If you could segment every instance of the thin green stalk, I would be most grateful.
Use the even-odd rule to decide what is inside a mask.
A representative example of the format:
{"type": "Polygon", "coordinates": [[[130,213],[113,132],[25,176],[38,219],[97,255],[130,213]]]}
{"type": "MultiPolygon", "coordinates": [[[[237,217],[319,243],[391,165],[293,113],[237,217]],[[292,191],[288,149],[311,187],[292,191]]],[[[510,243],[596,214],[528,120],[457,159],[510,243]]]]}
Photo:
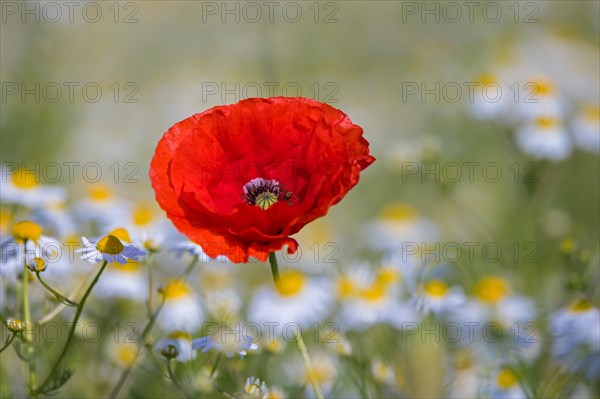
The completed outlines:
{"type": "MultiPolygon", "coordinates": [[[[161,310],[164,303],[164,298],[154,313],[152,314],[148,323],[142,332],[140,339],[142,346],[139,347],[136,356],[136,360],[139,356],[144,346],[143,345],[146,340],[147,336],[150,332],[153,327],[157,317],[161,310]]],[[[133,369],[133,364],[124,370],[119,379],[117,383],[111,392],[108,398],[115,398],[118,394],[127,379],[129,375],[133,369]]]]}
{"type": "Polygon", "coordinates": [[[4,351],[12,342],[16,336],[16,333],[13,333],[7,340],[5,345],[1,348],[0,349],[0,353],[4,351]]]}
{"type": "Polygon", "coordinates": [[[23,308],[25,328],[22,335],[26,344],[26,356],[28,368],[28,388],[30,397],[34,398],[38,396],[35,388],[36,382],[36,372],[35,351],[32,343],[27,333],[27,330],[32,328],[31,319],[28,288],[29,284],[29,269],[24,261],[23,278],[23,308]]]}
{"type": "MultiPolygon", "coordinates": [[[[324,397],[318,381],[314,373],[312,366],[310,357],[306,346],[301,335],[300,331],[296,331],[295,336],[295,340],[299,351],[302,357],[305,364],[310,382],[314,390],[317,399],[323,399],[324,397]]],[[[275,253],[271,252],[269,255],[269,260],[274,281],[276,286],[280,284],[280,280],[279,269],[277,259],[275,253]]]]}
{"type": "Polygon", "coordinates": [[[186,391],[179,383],[176,379],[171,367],[171,365],[172,359],[168,359],[167,362],[167,370],[169,377],[172,381],[178,390],[183,394],[185,398],[190,399],[191,397],[186,391]]]}
{"type": "Polygon", "coordinates": [[[75,316],[72,322],[68,337],[64,347],[61,353],[44,382],[37,390],[38,392],[42,392],[44,388],[52,379],[58,368],[66,355],[74,336],[77,324],[89,295],[99,279],[100,276],[103,272],[107,264],[106,259],[102,264],[99,271],[85,293],[78,305],[75,316]]]}
{"type": "Polygon", "coordinates": [[[217,356],[216,360],[211,370],[209,375],[209,379],[213,379],[212,378],[216,371],[220,362],[222,353],[220,351],[217,356]]]}
{"type": "Polygon", "coordinates": [[[75,307],[79,306],[78,305],[77,303],[70,300],[66,297],[55,290],[51,287],[43,280],[39,271],[35,271],[36,275],[41,284],[51,293],[62,303],[68,306],[75,307]]]}
{"type": "MultiPolygon", "coordinates": [[[[164,303],[165,298],[163,297],[162,301],[156,310],[151,315],[148,323],[142,332],[140,337],[140,341],[143,345],[137,350],[136,359],[140,354],[147,336],[150,332],[155,322],[157,317],[161,310],[164,303]]],[[[128,367],[123,371],[116,384],[110,393],[109,398],[114,399],[119,393],[130,374],[133,369],[133,365],[128,367]]],[[[180,278],[186,278],[190,274],[198,260],[198,256],[195,255],[180,278]]]]}
{"type": "Polygon", "coordinates": [[[146,304],[148,316],[149,317],[152,315],[153,311],[152,307],[153,293],[154,290],[153,285],[153,277],[152,268],[153,264],[152,257],[152,253],[149,253],[147,258],[146,260],[148,271],[148,296],[146,304]]]}
{"type": "Polygon", "coordinates": [[[182,278],[186,278],[191,272],[198,261],[199,259],[198,255],[194,255],[190,263],[187,267],[183,274],[179,277],[182,278]]]}

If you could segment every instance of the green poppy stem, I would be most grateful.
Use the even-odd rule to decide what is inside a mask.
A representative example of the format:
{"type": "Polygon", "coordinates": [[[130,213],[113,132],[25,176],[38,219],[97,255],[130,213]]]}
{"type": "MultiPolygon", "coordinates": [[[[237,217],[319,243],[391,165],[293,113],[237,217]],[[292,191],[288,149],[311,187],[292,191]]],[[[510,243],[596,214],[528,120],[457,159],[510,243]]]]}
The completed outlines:
{"type": "MultiPolygon", "coordinates": [[[[314,373],[311,361],[307,348],[303,340],[301,333],[297,330],[295,334],[295,340],[299,351],[305,364],[310,382],[314,390],[317,399],[325,399],[317,378],[314,373]]],[[[275,252],[271,252],[269,255],[269,260],[274,281],[277,287],[280,283],[280,279],[279,268],[275,252]]]]}

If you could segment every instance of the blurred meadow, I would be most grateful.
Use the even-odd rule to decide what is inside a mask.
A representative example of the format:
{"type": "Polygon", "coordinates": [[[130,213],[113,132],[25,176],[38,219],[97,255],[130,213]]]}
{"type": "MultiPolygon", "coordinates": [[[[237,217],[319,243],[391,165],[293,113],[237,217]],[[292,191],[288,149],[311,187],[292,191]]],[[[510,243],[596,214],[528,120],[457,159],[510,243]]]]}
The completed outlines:
{"type": "Polygon", "coordinates": [[[315,397],[309,377],[317,378],[327,398],[600,398],[600,1],[255,1],[147,1],[1,1],[0,41],[1,221],[0,316],[2,320],[0,394],[3,398],[56,394],[60,397],[233,397],[284,398],[315,397]],[[301,247],[296,256],[278,252],[282,274],[289,282],[287,292],[274,287],[268,263],[252,262],[245,265],[210,259],[175,230],[155,202],[147,171],[158,141],[171,125],[208,108],[258,96],[303,96],[331,104],[361,126],[377,161],[362,173],[359,184],[323,218],[308,225],[295,236],[301,247]],[[79,308],[62,304],[39,282],[39,276],[58,292],[78,302],[97,269],[71,251],[83,246],[82,237],[97,239],[120,227],[150,254],[124,266],[110,263],[88,299],[61,367],[75,370],[71,378],[50,372],[68,339],[70,324],[79,308]],[[30,338],[8,319],[23,320],[23,258],[14,227],[25,220],[34,222],[57,243],[42,273],[29,273],[30,338]],[[300,326],[314,365],[311,373],[306,370],[285,323],[300,326]],[[39,392],[33,392],[23,348],[34,348],[39,392]],[[279,323],[270,336],[264,323],[279,323]],[[203,337],[199,349],[192,350],[191,341],[203,337]],[[159,297],[166,303],[153,319],[159,297]]]}

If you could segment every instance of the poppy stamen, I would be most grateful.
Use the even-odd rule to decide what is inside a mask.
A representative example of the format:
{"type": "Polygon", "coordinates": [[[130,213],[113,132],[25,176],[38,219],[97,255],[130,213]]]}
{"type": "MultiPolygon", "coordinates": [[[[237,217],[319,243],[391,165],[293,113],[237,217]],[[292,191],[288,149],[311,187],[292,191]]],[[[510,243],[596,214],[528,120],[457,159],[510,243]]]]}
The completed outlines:
{"type": "Polygon", "coordinates": [[[272,205],[280,201],[285,201],[292,205],[293,194],[285,189],[277,180],[268,180],[261,178],[254,178],[244,185],[243,190],[242,199],[250,205],[254,205],[259,207],[264,210],[268,209],[272,205]]]}

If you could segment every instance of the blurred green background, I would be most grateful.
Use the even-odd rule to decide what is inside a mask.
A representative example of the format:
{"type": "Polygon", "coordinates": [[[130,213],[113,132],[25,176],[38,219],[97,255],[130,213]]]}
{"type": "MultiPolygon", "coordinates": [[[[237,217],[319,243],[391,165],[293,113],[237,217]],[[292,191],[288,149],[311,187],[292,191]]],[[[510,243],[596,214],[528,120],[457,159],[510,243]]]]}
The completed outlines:
{"type": "MultiPolygon", "coordinates": [[[[443,2],[362,1],[230,2],[172,1],[76,2],[71,15],[65,2],[57,2],[61,17],[49,2],[2,2],[0,77],[3,86],[0,119],[2,163],[24,162],[27,167],[55,162],[99,163],[103,180],[125,197],[153,199],[147,172],[158,139],[174,123],[213,106],[238,101],[260,88],[262,95],[300,95],[327,102],[348,114],[353,122],[363,127],[377,162],[361,175],[361,183],[328,215],[326,225],[341,245],[340,258],[343,262],[371,254],[365,242],[364,225],[389,203],[406,201],[440,226],[444,242],[498,242],[505,252],[500,261],[488,264],[480,257],[463,265],[475,275],[497,273],[508,276],[516,289],[534,299],[545,315],[569,299],[561,287],[565,275],[563,259],[559,256],[560,242],[569,237],[591,257],[594,300],[598,300],[598,243],[600,239],[600,162],[597,154],[577,150],[564,162],[537,161],[515,148],[511,125],[477,119],[470,111],[465,91],[457,102],[442,96],[406,96],[407,82],[433,88],[437,84],[474,82],[476,75],[513,63],[532,65],[551,76],[574,110],[581,104],[600,102],[600,1],[475,2],[455,2],[462,16],[443,2]],[[487,182],[476,168],[473,183],[464,178],[459,181],[404,173],[407,162],[422,167],[466,162],[499,163],[504,176],[496,182],[487,182]],[[536,263],[514,262],[509,246],[536,243],[536,263]],[[527,162],[535,162],[536,184],[524,183],[527,162]],[[120,174],[116,180],[112,166],[117,163],[120,174]],[[62,97],[56,101],[55,87],[60,87],[62,97]],[[123,179],[129,172],[136,183],[123,179]],[[95,87],[103,91],[95,101],[95,87]],[[124,168],[131,161],[139,168],[124,168]],[[70,100],[68,85],[75,87],[70,100]],[[514,163],[520,174],[514,179],[514,163]]],[[[78,166],[71,182],[65,166],[59,183],[67,187],[75,200],[90,185],[78,166]]],[[[462,284],[469,290],[471,281],[467,279],[462,284]]]]}

